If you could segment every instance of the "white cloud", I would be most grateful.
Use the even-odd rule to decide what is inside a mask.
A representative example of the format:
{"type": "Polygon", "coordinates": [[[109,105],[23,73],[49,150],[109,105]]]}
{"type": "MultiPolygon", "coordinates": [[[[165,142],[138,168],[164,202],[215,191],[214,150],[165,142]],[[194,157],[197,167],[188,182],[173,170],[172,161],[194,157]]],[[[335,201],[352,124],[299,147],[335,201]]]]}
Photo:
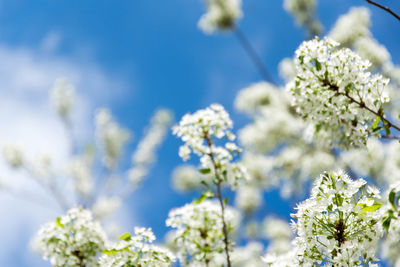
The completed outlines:
{"type": "MultiPolygon", "coordinates": [[[[49,52],[56,50],[61,37],[53,32],[43,42],[41,48],[36,51],[28,48],[13,48],[0,44],[0,109],[0,149],[5,144],[15,144],[22,148],[28,157],[33,159],[43,155],[50,155],[56,166],[62,167],[68,157],[69,144],[61,124],[52,110],[48,95],[50,89],[58,76],[68,77],[78,90],[79,100],[74,118],[76,128],[75,135],[89,137],[92,131],[92,109],[99,104],[110,104],[123,93],[126,86],[118,77],[114,77],[95,64],[81,62],[78,57],[64,58],[53,55],[49,52]]],[[[0,159],[0,178],[20,192],[28,191],[39,195],[42,201],[49,203],[49,208],[43,208],[29,201],[17,199],[4,193],[0,192],[0,210],[1,218],[0,237],[0,266],[20,266],[16,263],[10,262],[10,256],[16,253],[22,256],[18,259],[25,262],[27,266],[42,266],[46,264],[42,261],[29,250],[29,240],[41,224],[59,215],[54,204],[49,196],[38,186],[27,178],[23,173],[12,171],[0,159]]]]}

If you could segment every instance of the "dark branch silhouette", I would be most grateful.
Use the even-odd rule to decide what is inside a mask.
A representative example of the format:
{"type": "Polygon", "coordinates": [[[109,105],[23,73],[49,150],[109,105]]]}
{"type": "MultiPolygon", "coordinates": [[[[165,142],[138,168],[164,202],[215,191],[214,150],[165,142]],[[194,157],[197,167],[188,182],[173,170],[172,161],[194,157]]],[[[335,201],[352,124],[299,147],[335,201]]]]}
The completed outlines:
{"type": "Polygon", "coordinates": [[[264,80],[273,84],[277,85],[270,74],[260,58],[255,50],[244,34],[242,33],[240,29],[236,27],[232,30],[237,38],[250,58],[254,63],[255,64],[264,80]]]}
{"type": "Polygon", "coordinates": [[[400,16],[393,11],[391,9],[376,2],[371,0],[366,0],[366,2],[384,10],[392,15],[398,20],[400,21],[400,16]]]}

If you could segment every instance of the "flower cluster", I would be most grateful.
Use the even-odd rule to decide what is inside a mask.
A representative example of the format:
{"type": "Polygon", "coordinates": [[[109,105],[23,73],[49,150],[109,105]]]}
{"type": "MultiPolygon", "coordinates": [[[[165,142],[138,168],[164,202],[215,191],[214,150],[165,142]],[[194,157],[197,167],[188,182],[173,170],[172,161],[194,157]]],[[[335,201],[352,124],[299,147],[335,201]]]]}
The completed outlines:
{"type": "Polygon", "coordinates": [[[263,200],[262,191],[259,187],[251,185],[243,185],[245,186],[240,186],[237,191],[235,199],[235,204],[239,209],[243,211],[247,214],[252,214],[255,210],[261,206],[263,200]]]}
{"type": "Polygon", "coordinates": [[[265,237],[269,239],[269,243],[267,251],[270,255],[282,255],[290,251],[292,247],[291,245],[291,241],[293,233],[289,223],[281,219],[273,217],[266,217],[264,221],[263,225],[265,237]]]}
{"type": "Polygon", "coordinates": [[[96,219],[101,220],[105,219],[107,217],[111,214],[117,209],[121,206],[121,199],[118,197],[116,197],[100,196],[96,201],[91,208],[96,219]]]}
{"type": "Polygon", "coordinates": [[[261,153],[265,153],[270,152],[278,146],[282,141],[286,141],[298,133],[304,124],[301,119],[295,117],[291,109],[289,100],[286,93],[270,83],[260,82],[251,85],[240,91],[235,100],[235,107],[240,111],[244,112],[253,117],[255,121],[241,129],[239,133],[239,140],[249,150],[261,153]]]}
{"type": "Polygon", "coordinates": [[[73,85],[65,78],[61,78],[57,79],[51,92],[51,96],[53,103],[53,104],[57,111],[59,115],[62,119],[68,119],[68,117],[74,104],[75,100],[75,89],[73,85]]]}
{"type": "MultiPolygon", "coordinates": [[[[205,264],[209,263],[217,257],[223,257],[223,254],[225,246],[224,242],[223,223],[221,215],[221,209],[218,203],[210,200],[205,200],[200,203],[196,203],[188,204],[180,208],[174,209],[170,211],[166,224],[171,227],[175,228],[173,233],[176,247],[178,251],[179,258],[182,264],[189,265],[190,261],[205,264]]],[[[227,230],[232,231],[238,224],[239,218],[238,211],[228,207],[225,210],[225,220],[227,224],[227,230]]]]}
{"type": "Polygon", "coordinates": [[[89,196],[93,192],[94,186],[94,181],[91,172],[92,164],[93,166],[94,156],[90,150],[86,150],[84,154],[74,157],[69,163],[67,171],[73,180],[76,192],[83,196],[89,196]]]}
{"type": "Polygon", "coordinates": [[[235,108],[240,111],[252,116],[260,112],[268,106],[278,106],[285,103],[285,99],[281,91],[274,85],[270,83],[266,82],[258,82],[251,85],[241,90],[238,94],[235,99],[235,108]]]}
{"type": "Polygon", "coordinates": [[[5,161],[10,167],[17,168],[23,166],[24,162],[23,154],[19,147],[11,145],[8,145],[4,146],[2,151],[3,157],[5,161]]]}
{"type": "Polygon", "coordinates": [[[219,183],[226,180],[232,186],[236,185],[238,180],[245,177],[245,171],[241,165],[231,162],[235,156],[242,152],[233,141],[235,140],[235,136],[230,130],[233,125],[229,115],[221,105],[214,104],[204,110],[200,110],[192,114],[188,114],[184,115],[179,124],[173,127],[174,134],[181,138],[185,144],[179,148],[179,155],[185,160],[189,159],[191,153],[194,153],[200,157],[202,172],[205,174],[212,173],[215,179],[215,183],[219,183]],[[223,145],[219,146],[224,140],[228,140],[223,145]]]}
{"type": "Polygon", "coordinates": [[[313,265],[304,265],[306,264],[299,265],[299,264],[296,258],[296,250],[294,249],[282,255],[276,255],[272,253],[268,253],[262,258],[264,262],[265,263],[266,263],[268,267],[288,267],[311,266],[313,265]]]}
{"type": "Polygon", "coordinates": [[[298,250],[298,261],[308,266],[315,264],[330,263],[334,262],[340,266],[370,266],[376,260],[375,255],[377,244],[383,233],[380,221],[382,216],[379,191],[372,187],[366,187],[366,183],[363,179],[353,180],[343,171],[322,174],[316,181],[311,192],[311,197],[298,205],[296,214],[291,215],[298,220],[293,224],[297,232],[296,243],[298,250]]]}
{"type": "Polygon", "coordinates": [[[386,47],[378,43],[374,38],[370,37],[364,37],[357,39],[357,40],[354,45],[355,48],[357,52],[360,56],[369,60],[373,66],[379,67],[390,60],[390,55],[386,47]]]}
{"type": "Polygon", "coordinates": [[[156,157],[156,150],[161,144],[171,123],[173,115],[170,110],[164,109],[160,109],[155,113],[151,119],[150,125],[147,130],[145,136],[140,141],[137,146],[136,150],[132,156],[132,160],[133,166],[129,171],[129,176],[130,180],[135,186],[141,182],[141,181],[148,173],[150,165],[155,161],[156,157]]]}
{"type": "Polygon", "coordinates": [[[198,24],[201,29],[206,33],[212,33],[216,30],[230,30],[234,28],[238,19],[242,18],[241,4],[241,0],[205,0],[207,7],[207,13],[203,15],[200,19],[198,24]]]}
{"type": "Polygon", "coordinates": [[[201,182],[205,180],[204,179],[203,177],[207,177],[200,174],[195,166],[191,165],[182,165],[175,168],[172,174],[172,180],[174,189],[180,192],[187,192],[199,189],[201,188],[201,182]]]}
{"type": "Polygon", "coordinates": [[[322,29],[321,23],[315,18],[316,4],[316,0],[284,0],[284,6],[285,10],[293,15],[297,23],[301,26],[306,26],[312,36],[316,35],[320,33],[322,29]]]}
{"type": "MultiPolygon", "coordinates": [[[[261,243],[253,241],[254,242],[250,242],[245,246],[241,247],[237,247],[233,250],[232,255],[232,265],[236,267],[264,267],[265,265],[262,261],[263,246],[261,243]]],[[[216,265],[211,265],[214,266],[223,266],[223,262],[222,264],[216,265]]]]}
{"type": "Polygon", "coordinates": [[[114,169],[119,159],[122,154],[124,146],[130,138],[130,134],[128,130],[121,128],[114,120],[110,113],[108,109],[100,109],[97,113],[95,118],[96,126],[96,135],[101,146],[103,150],[104,155],[103,160],[104,164],[110,169],[114,169]]]}
{"type": "Polygon", "coordinates": [[[90,211],[80,208],[71,208],[65,216],[59,217],[54,221],[42,226],[38,233],[34,243],[35,247],[42,255],[44,259],[50,259],[51,265],[60,267],[67,266],[98,266],[97,259],[98,254],[104,249],[104,245],[106,241],[106,236],[99,223],[93,220],[90,211]]]}
{"type": "Polygon", "coordinates": [[[347,14],[340,16],[332,29],[329,34],[329,37],[338,42],[344,46],[352,46],[358,38],[370,36],[370,32],[369,28],[371,23],[370,20],[370,12],[367,8],[363,7],[353,7],[347,14]]]}
{"type": "Polygon", "coordinates": [[[368,136],[374,133],[372,126],[378,115],[383,118],[382,104],[389,101],[385,88],[389,81],[380,75],[373,75],[367,70],[370,65],[368,61],[362,59],[349,49],[334,49],[339,44],[329,39],[321,40],[317,39],[305,42],[297,49],[295,62],[298,74],[295,80],[287,86],[293,97],[293,104],[304,119],[314,124],[315,136],[333,145],[337,145],[343,148],[348,148],[354,146],[365,146],[368,136]]]}
{"type": "Polygon", "coordinates": [[[175,258],[168,250],[151,244],[156,238],[150,229],[136,227],[134,230],[135,234],[133,237],[128,232],[120,236],[121,241],[115,243],[107,244],[102,256],[99,261],[100,266],[105,267],[112,267],[116,266],[125,267],[135,266],[158,267],[169,267],[175,260],[175,258]]]}

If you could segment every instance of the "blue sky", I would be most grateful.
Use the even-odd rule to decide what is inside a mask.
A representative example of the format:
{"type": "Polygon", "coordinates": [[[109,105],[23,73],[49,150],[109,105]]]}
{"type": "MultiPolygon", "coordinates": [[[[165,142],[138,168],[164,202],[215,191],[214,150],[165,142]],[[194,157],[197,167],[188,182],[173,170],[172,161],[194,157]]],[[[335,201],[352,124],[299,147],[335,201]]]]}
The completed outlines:
{"type": "MultiPolygon", "coordinates": [[[[233,35],[226,33],[206,35],[197,29],[197,22],[204,10],[202,0],[160,0],[156,1],[140,0],[126,1],[120,0],[108,1],[102,0],[68,1],[40,0],[30,1],[0,1],[0,58],[3,66],[0,70],[0,95],[6,99],[11,95],[6,112],[14,110],[21,100],[26,108],[44,115],[48,111],[44,106],[47,100],[46,93],[54,77],[65,75],[77,80],[77,88],[84,97],[88,109],[83,112],[88,118],[96,106],[109,106],[122,125],[133,131],[138,139],[155,109],[161,106],[172,109],[177,119],[185,113],[202,108],[214,102],[222,103],[230,111],[237,127],[244,125],[246,119],[232,109],[236,92],[252,83],[260,81],[261,77],[233,35]],[[22,86],[17,71],[21,71],[22,76],[27,73],[31,74],[22,86]]],[[[252,43],[275,80],[282,82],[277,75],[277,66],[282,58],[291,56],[304,37],[304,32],[295,25],[292,18],[282,9],[282,1],[244,0],[244,19],[238,24],[252,43]]],[[[132,218],[128,220],[152,228],[160,239],[166,231],[164,222],[170,208],[179,206],[191,200],[193,196],[180,196],[170,188],[170,176],[172,169],[181,162],[176,153],[180,142],[169,135],[158,156],[158,161],[147,181],[132,197],[125,215],[132,218]]],[[[15,221],[19,218],[27,219],[25,205],[11,210],[13,198],[3,198],[6,204],[0,207],[3,231],[8,233],[0,242],[0,248],[7,247],[7,253],[0,253],[0,266],[47,266],[41,259],[30,252],[27,243],[36,226],[47,221],[48,214],[31,222],[19,223],[5,222],[10,215],[15,221]]],[[[379,9],[369,6],[372,12],[373,32],[375,37],[388,48],[395,63],[400,64],[399,36],[400,23],[379,9]]],[[[319,4],[319,17],[328,30],[339,15],[345,13],[351,5],[366,5],[360,0],[321,0],[319,4]]],[[[272,212],[287,217],[290,206],[277,200],[277,194],[273,192],[266,197],[264,212],[272,212]]],[[[399,1],[382,1],[380,1],[400,11],[399,1]]],[[[40,115],[37,120],[28,118],[31,123],[40,123],[40,115]]],[[[125,165],[130,161],[127,155],[125,165]]]]}

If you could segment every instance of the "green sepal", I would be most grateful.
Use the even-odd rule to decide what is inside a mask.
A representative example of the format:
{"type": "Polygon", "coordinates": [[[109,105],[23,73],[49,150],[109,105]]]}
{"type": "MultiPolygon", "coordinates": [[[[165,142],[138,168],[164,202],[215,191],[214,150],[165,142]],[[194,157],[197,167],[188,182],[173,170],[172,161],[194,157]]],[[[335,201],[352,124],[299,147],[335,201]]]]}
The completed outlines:
{"type": "Polygon", "coordinates": [[[193,203],[198,204],[199,204],[205,200],[206,199],[213,198],[215,196],[213,192],[209,191],[204,191],[206,192],[203,192],[201,196],[197,199],[193,201],[193,203]]]}
{"type": "Polygon", "coordinates": [[[119,235],[119,239],[126,241],[130,241],[131,239],[131,234],[128,232],[125,233],[120,236],[119,235]]]}

